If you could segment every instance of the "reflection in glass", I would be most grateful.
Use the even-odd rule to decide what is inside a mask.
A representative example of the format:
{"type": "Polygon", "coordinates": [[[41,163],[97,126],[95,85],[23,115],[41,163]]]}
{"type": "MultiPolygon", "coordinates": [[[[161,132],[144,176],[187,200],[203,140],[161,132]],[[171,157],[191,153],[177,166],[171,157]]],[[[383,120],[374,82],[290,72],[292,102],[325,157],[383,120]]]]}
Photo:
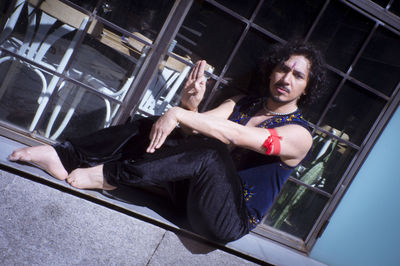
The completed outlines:
{"type": "Polygon", "coordinates": [[[370,86],[382,92],[388,96],[390,96],[400,79],[400,48],[400,36],[393,33],[383,27],[379,27],[368,44],[365,50],[351,73],[351,75],[370,86]]]}
{"type": "Polygon", "coordinates": [[[320,96],[320,97],[317,102],[309,106],[303,107],[301,109],[303,113],[303,115],[306,120],[316,124],[320,118],[321,115],[325,109],[330,99],[337,88],[341,79],[339,76],[332,72],[328,71],[327,74],[327,85],[326,89],[320,96]]]}
{"type": "Polygon", "coordinates": [[[243,42],[235,56],[230,67],[226,73],[224,78],[232,81],[231,86],[242,92],[254,94],[254,93],[261,94],[265,94],[265,88],[260,87],[261,76],[260,69],[260,64],[262,58],[276,42],[267,37],[266,35],[256,30],[250,30],[247,34],[243,42]]]}
{"type": "Polygon", "coordinates": [[[265,224],[283,231],[298,237],[304,240],[313,226],[315,222],[328,200],[329,199],[308,189],[291,182],[286,182],[278,198],[268,213],[264,223],[265,224]]]}
{"type": "Polygon", "coordinates": [[[208,3],[204,1],[195,1],[192,6],[177,35],[177,40],[176,53],[184,57],[190,57],[193,63],[200,59],[206,59],[208,63],[214,67],[217,75],[222,70],[242,32],[245,25],[231,16],[208,3]]]}
{"type": "Polygon", "coordinates": [[[393,1],[391,7],[390,6],[389,11],[398,16],[400,16],[400,1],[393,1]]]}
{"type": "Polygon", "coordinates": [[[386,7],[389,2],[389,0],[370,0],[372,1],[384,8],[386,8],[386,7]]]}
{"type": "Polygon", "coordinates": [[[0,45],[4,48],[39,64],[54,71],[62,72],[67,64],[71,54],[68,48],[74,49],[81,33],[88,21],[88,17],[79,12],[69,8],[64,3],[59,3],[60,6],[69,9],[61,12],[57,9],[46,7],[46,11],[50,12],[51,15],[29,4],[24,3],[20,4],[16,3],[10,18],[8,20],[0,36],[0,45]],[[69,16],[64,15],[69,12],[74,17],[73,21],[69,20],[69,16]],[[60,20],[56,17],[60,15],[60,20]],[[81,29],[79,32],[77,28],[81,29]]]}
{"type": "Polygon", "coordinates": [[[89,11],[93,11],[93,10],[95,7],[98,0],[68,0],[71,2],[89,11]]]}
{"type": "Polygon", "coordinates": [[[346,72],[366,38],[370,32],[374,24],[371,20],[353,10],[344,4],[338,1],[331,1],[327,9],[324,13],[321,19],[314,30],[310,40],[318,46],[325,56],[327,63],[341,70],[341,71],[346,72]]]}
{"type": "Polygon", "coordinates": [[[13,60],[9,60],[0,64],[0,119],[26,129],[29,128],[32,123],[35,114],[38,109],[43,94],[47,88],[46,84],[50,83],[51,76],[41,69],[13,60]]]}
{"type": "Polygon", "coordinates": [[[249,19],[253,12],[259,1],[260,0],[249,0],[245,1],[239,0],[217,0],[216,2],[220,3],[221,4],[235,12],[249,19]]]}
{"type": "MultiPolygon", "coordinates": [[[[92,87],[97,90],[102,92],[119,100],[122,100],[126,94],[144,61],[146,54],[149,50],[149,47],[138,41],[133,39],[128,40],[136,47],[122,43],[118,40],[110,39],[105,40],[104,36],[96,38],[88,34],[76,54],[68,71],[67,75],[72,78],[80,81],[92,87]]],[[[111,35],[111,32],[104,30],[103,34],[111,35]]]]}
{"type": "Polygon", "coordinates": [[[367,91],[350,82],[346,82],[330,108],[322,124],[330,125],[332,127],[347,134],[350,141],[358,145],[361,144],[385,105],[386,101],[367,91]]]}
{"type": "MultiPolygon", "coordinates": [[[[311,186],[325,191],[332,194],[345,171],[355,155],[357,151],[346,144],[318,130],[316,134],[313,138],[313,147],[311,152],[306,160],[294,170],[291,176],[300,180],[304,183],[311,186]]],[[[349,136],[344,132],[340,131],[329,126],[326,125],[321,128],[344,140],[349,140],[349,136]]]]}
{"type": "Polygon", "coordinates": [[[304,38],[318,14],[324,3],[324,1],[314,0],[299,0],[295,1],[287,0],[283,0],[279,1],[265,1],[262,6],[254,22],[283,39],[288,40],[298,38],[304,38]]]}
{"type": "MultiPolygon", "coordinates": [[[[138,113],[146,116],[150,115],[154,116],[154,115],[158,116],[163,114],[167,110],[173,106],[179,105],[182,91],[187,76],[191,70],[191,67],[174,58],[167,55],[161,63],[156,74],[146,90],[138,106],[138,113]]],[[[213,68],[209,65],[207,65],[205,70],[211,73],[213,72],[213,68]]],[[[210,87],[210,79],[208,79],[205,87],[210,87]]],[[[207,74],[205,78],[209,78],[207,74]]]]}
{"type": "Polygon", "coordinates": [[[5,1],[1,1],[0,4],[0,14],[6,14],[7,10],[10,6],[12,2],[12,0],[3,0],[5,1]]]}
{"type": "Polygon", "coordinates": [[[161,115],[168,109],[179,104],[180,100],[181,87],[191,69],[189,66],[171,57],[167,56],[165,60],[162,61],[157,72],[143,96],[138,106],[138,113],[145,116],[152,115],[161,115]]]}
{"type": "Polygon", "coordinates": [[[153,41],[161,29],[174,3],[174,0],[153,0],[149,1],[137,0],[124,1],[114,0],[105,0],[99,8],[98,13],[100,16],[121,27],[130,32],[139,32],[153,41]]]}
{"type": "Polygon", "coordinates": [[[115,110],[119,107],[117,104],[113,103],[106,99],[92,93],[70,82],[63,82],[60,89],[58,91],[57,95],[51,103],[45,116],[44,122],[39,130],[39,133],[48,138],[61,141],[69,137],[77,137],[85,135],[89,133],[105,127],[112,118],[111,116],[115,114],[115,110]]]}

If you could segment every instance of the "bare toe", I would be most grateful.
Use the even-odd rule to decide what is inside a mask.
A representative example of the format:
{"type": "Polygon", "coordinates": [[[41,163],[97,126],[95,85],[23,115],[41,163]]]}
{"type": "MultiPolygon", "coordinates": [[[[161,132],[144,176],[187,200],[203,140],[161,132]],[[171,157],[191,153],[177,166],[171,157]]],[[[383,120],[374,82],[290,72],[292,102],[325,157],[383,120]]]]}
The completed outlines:
{"type": "Polygon", "coordinates": [[[60,180],[64,180],[67,178],[68,174],[61,161],[56,151],[52,146],[46,145],[40,145],[42,146],[28,147],[16,150],[8,157],[10,161],[19,161],[28,162],[33,164],[41,168],[47,172],[54,177],[60,180]]]}
{"type": "Polygon", "coordinates": [[[29,148],[23,148],[15,150],[8,156],[8,158],[11,161],[29,161],[27,150],[29,148]]]}

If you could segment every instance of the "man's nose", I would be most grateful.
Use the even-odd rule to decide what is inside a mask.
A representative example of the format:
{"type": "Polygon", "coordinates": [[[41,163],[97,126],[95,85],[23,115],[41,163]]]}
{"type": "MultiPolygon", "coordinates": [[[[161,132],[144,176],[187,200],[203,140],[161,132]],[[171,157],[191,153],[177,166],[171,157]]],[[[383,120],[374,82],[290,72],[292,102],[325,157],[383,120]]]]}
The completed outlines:
{"type": "Polygon", "coordinates": [[[291,72],[286,72],[282,77],[281,79],[284,83],[289,84],[289,83],[291,76],[291,72]]]}

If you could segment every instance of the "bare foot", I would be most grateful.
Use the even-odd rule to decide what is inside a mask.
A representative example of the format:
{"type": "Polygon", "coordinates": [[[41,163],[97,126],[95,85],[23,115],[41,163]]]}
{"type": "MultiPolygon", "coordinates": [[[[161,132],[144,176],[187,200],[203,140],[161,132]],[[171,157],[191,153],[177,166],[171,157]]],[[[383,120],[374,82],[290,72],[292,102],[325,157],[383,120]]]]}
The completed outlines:
{"type": "Polygon", "coordinates": [[[88,168],[80,168],[76,169],[68,176],[67,181],[70,185],[76,188],[83,189],[95,189],[112,190],[117,188],[107,183],[104,177],[103,172],[103,165],[99,165],[94,167],[88,168]]]}
{"type": "Polygon", "coordinates": [[[9,161],[18,161],[27,162],[38,166],[47,172],[54,177],[60,180],[65,180],[68,176],[68,174],[61,162],[59,157],[57,153],[53,147],[48,145],[43,145],[41,146],[29,147],[18,149],[8,156],[9,161]]]}

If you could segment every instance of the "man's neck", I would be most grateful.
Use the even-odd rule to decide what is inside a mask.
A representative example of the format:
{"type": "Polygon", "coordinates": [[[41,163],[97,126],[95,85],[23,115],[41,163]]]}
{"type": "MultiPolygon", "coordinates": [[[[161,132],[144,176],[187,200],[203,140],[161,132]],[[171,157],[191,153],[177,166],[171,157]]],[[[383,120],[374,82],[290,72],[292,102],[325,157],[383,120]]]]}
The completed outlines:
{"type": "Polygon", "coordinates": [[[273,100],[270,98],[269,97],[265,103],[264,102],[265,111],[269,110],[275,113],[291,113],[297,110],[298,108],[296,101],[283,103],[281,102],[277,102],[273,100]]]}

